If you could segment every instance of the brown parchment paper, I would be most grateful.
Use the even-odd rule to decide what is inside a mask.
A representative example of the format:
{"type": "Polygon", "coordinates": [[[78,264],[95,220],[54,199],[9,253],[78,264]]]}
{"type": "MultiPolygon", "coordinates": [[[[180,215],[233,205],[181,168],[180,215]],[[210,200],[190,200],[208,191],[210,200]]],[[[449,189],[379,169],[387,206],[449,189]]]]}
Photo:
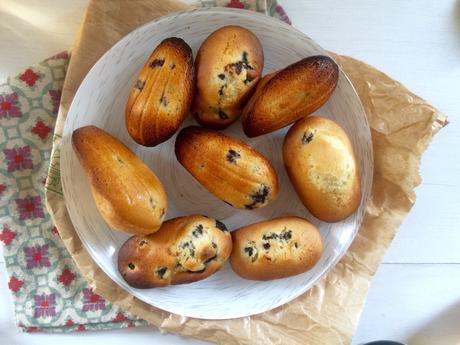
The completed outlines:
{"type": "Polygon", "coordinates": [[[91,0],[87,10],[73,52],[64,87],[55,135],[50,173],[46,195],[48,208],[65,244],[80,270],[98,294],[165,331],[224,344],[347,344],[351,342],[367,293],[370,281],[401,223],[415,202],[414,188],[420,183],[419,168],[421,156],[435,133],[447,124],[447,119],[433,107],[409,91],[399,83],[371,66],[346,56],[333,55],[355,85],[363,104],[371,126],[375,163],[373,189],[362,225],[356,238],[345,256],[321,282],[305,294],[285,305],[259,315],[231,320],[201,320],[184,317],[159,310],[143,303],[122,290],[101,271],[82,246],[69,218],[63,197],[59,189],[59,157],[60,137],[71,101],[84,76],[101,55],[123,36],[137,27],[159,16],[188,9],[184,4],[171,0],[91,0]]]}

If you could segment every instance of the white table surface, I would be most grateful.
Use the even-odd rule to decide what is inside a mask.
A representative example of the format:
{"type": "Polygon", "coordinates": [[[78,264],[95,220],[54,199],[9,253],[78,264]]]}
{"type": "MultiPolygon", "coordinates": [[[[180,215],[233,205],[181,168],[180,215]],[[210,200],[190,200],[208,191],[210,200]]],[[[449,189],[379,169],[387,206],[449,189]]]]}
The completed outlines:
{"type": "MultiPolygon", "coordinates": [[[[426,99],[451,118],[451,124],[437,136],[424,156],[421,167],[423,182],[417,189],[417,203],[399,231],[371,285],[368,298],[352,344],[379,339],[393,339],[416,345],[432,344],[443,345],[460,344],[460,197],[460,155],[457,151],[460,146],[460,128],[457,122],[460,117],[460,0],[356,0],[352,1],[332,0],[310,0],[304,1],[284,0],[282,2],[294,25],[327,49],[364,60],[399,80],[415,93],[426,99]]],[[[64,1],[60,0],[0,0],[0,79],[72,45],[87,0],[64,1]]],[[[21,333],[14,327],[12,301],[8,290],[4,265],[0,263],[0,344],[78,344],[83,340],[89,344],[106,342],[112,345],[129,343],[144,344],[203,344],[193,340],[170,335],[163,335],[153,328],[131,329],[114,331],[75,333],[62,335],[30,334],[21,333]]]]}

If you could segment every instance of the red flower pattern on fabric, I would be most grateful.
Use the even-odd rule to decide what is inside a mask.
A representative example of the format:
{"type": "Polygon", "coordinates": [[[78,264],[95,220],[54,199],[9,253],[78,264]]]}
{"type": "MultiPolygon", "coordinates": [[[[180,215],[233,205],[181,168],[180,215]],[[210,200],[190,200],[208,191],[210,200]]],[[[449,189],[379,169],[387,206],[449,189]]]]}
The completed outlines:
{"type": "Polygon", "coordinates": [[[53,114],[57,114],[59,109],[61,96],[62,93],[61,90],[49,90],[49,92],[48,92],[50,96],[52,105],[53,105],[53,111],[52,109],[53,114]]]}
{"type": "Polygon", "coordinates": [[[89,311],[103,310],[106,308],[105,301],[102,297],[94,293],[91,288],[87,288],[83,289],[83,291],[84,296],[83,305],[82,311],[86,312],[89,311]]]}
{"type": "Polygon", "coordinates": [[[76,278],[75,274],[71,272],[67,267],[59,276],[58,279],[64,286],[66,286],[70,285],[72,281],[76,278]]]}
{"type": "Polygon", "coordinates": [[[48,294],[34,295],[34,300],[35,304],[34,309],[34,318],[45,317],[51,317],[56,315],[56,311],[55,307],[56,303],[55,294],[51,293],[53,294],[46,295],[48,294]]]}
{"type": "Polygon", "coordinates": [[[67,60],[69,58],[69,54],[65,51],[63,51],[51,57],[46,59],[45,61],[53,60],[57,60],[62,59],[67,60]]]}
{"type": "Polygon", "coordinates": [[[8,172],[13,172],[18,170],[29,169],[33,169],[33,166],[31,154],[31,150],[29,146],[22,147],[9,149],[4,149],[3,152],[5,157],[8,161],[8,172]]]}
{"type": "Polygon", "coordinates": [[[292,24],[288,16],[282,6],[278,5],[275,8],[275,10],[280,17],[282,21],[286,22],[286,23],[291,25],[292,24]]]}
{"type": "Polygon", "coordinates": [[[68,319],[65,324],[65,325],[70,327],[75,325],[76,324],[72,321],[74,320],[68,319]]]}
{"type": "Polygon", "coordinates": [[[58,234],[59,234],[58,230],[56,226],[54,226],[51,230],[53,233],[58,234]]]}
{"type": "Polygon", "coordinates": [[[50,262],[48,256],[48,252],[49,246],[47,244],[41,246],[37,245],[34,247],[24,247],[23,250],[26,257],[27,269],[46,267],[50,267],[50,262]]]}
{"type": "Polygon", "coordinates": [[[117,322],[121,322],[126,321],[128,320],[126,316],[121,312],[118,312],[116,316],[113,321],[117,322]]]}
{"type": "Polygon", "coordinates": [[[86,329],[84,325],[82,324],[81,323],[78,327],[77,331],[81,332],[86,331],[86,329]]]}
{"type": "Polygon", "coordinates": [[[8,284],[9,289],[15,293],[17,293],[21,288],[24,284],[24,282],[14,276],[12,276],[9,281],[8,284]]]}
{"type": "Polygon", "coordinates": [[[40,75],[36,73],[30,68],[29,68],[21,75],[20,75],[19,79],[26,83],[29,87],[33,87],[38,79],[40,79],[40,75]]]}
{"type": "Polygon", "coordinates": [[[48,126],[42,121],[37,121],[35,125],[32,129],[32,133],[36,134],[40,139],[45,139],[51,131],[52,129],[48,126]]]}
{"type": "Polygon", "coordinates": [[[20,216],[20,220],[32,219],[41,218],[45,218],[43,210],[40,196],[36,196],[32,197],[27,197],[23,199],[19,198],[15,200],[20,216]]]}
{"type": "Polygon", "coordinates": [[[0,184],[0,196],[6,189],[6,185],[2,184],[0,184]]]}
{"type": "Polygon", "coordinates": [[[6,245],[10,245],[16,236],[17,235],[16,232],[12,231],[7,227],[5,227],[0,234],[0,241],[1,241],[6,245]]]}
{"type": "Polygon", "coordinates": [[[3,118],[8,118],[6,117],[14,118],[14,117],[18,118],[22,116],[22,112],[20,111],[20,107],[17,93],[13,92],[14,93],[6,94],[1,94],[0,97],[0,119],[3,118]]]}
{"type": "Polygon", "coordinates": [[[227,7],[236,8],[244,9],[245,7],[244,3],[238,0],[231,0],[227,5],[227,7]]]}

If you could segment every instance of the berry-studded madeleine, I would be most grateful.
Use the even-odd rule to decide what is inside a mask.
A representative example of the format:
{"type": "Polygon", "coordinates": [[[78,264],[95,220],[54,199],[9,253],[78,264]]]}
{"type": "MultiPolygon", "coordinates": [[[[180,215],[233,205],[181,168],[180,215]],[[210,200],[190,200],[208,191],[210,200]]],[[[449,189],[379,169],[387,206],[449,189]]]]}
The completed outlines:
{"type": "Polygon", "coordinates": [[[277,72],[265,76],[260,82],[254,94],[244,109],[242,119],[244,132],[250,137],[254,137],[275,131],[288,125],[303,117],[307,116],[322,106],[329,98],[337,85],[339,73],[338,67],[332,59],[326,56],[313,56],[301,60],[277,72]]]}
{"type": "Polygon", "coordinates": [[[131,150],[118,140],[106,132],[94,126],[86,126],[75,130],[72,135],[73,148],[88,178],[96,205],[104,219],[112,228],[133,234],[143,235],[153,233],[159,229],[165,216],[167,203],[164,189],[159,179],[131,150]]]}
{"type": "Polygon", "coordinates": [[[271,280],[300,274],[312,268],[319,260],[322,254],[323,248],[321,237],[316,227],[306,220],[298,217],[281,217],[243,227],[232,232],[233,244],[233,249],[230,259],[231,265],[234,271],[243,278],[254,280],[271,280]]]}
{"type": "Polygon", "coordinates": [[[228,126],[238,119],[246,102],[253,92],[262,72],[264,63],[263,49],[258,39],[251,31],[239,26],[225,26],[213,32],[203,43],[198,52],[195,63],[197,76],[196,93],[192,108],[192,113],[197,121],[204,126],[216,129],[222,129],[228,126]]]}
{"type": "Polygon", "coordinates": [[[247,209],[253,209],[265,206],[278,195],[278,178],[275,170],[267,159],[248,145],[240,141],[215,131],[193,126],[181,130],[177,136],[175,150],[178,161],[207,189],[217,197],[236,208],[247,209]]]}
{"type": "Polygon", "coordinates": [[[138,143],[145,146],[155,146],[169,139],[178,129],[188,114],[192,100],[194,87],[194,71],[192,50],[182,39],[173,37],[164,40],[155,49],[142,70],[129,97],[125,112],[125,117],[127,129],[132,138],[138,143]]]}
{"type": "Polygon", "coordinates": [[[127,240],[119,250],[118,259],[118,267],[119,271],[128,284],[137,288],[148,288],[193,282],[206,278],[221,268],[230,255],[232,248],[232,241],[231,236],[224,224],[217,220],[199,215],[175,218],[164,222],[160,230],[153,234],[146,236],[134,236],[127,240]]]}
{"type": "Polygon", "coordinates": [[[328,222],[336,222],[348,217],[358,208],[361,200],[361,187],[359,171],[351,142],[343,129],[333,121],[322,117],[312,116],[298,121],[295,125],[291,127],[286,136],[283,147],[283,158],[286,169],[294,188],[305,206],[315,217],[328,222]]]}

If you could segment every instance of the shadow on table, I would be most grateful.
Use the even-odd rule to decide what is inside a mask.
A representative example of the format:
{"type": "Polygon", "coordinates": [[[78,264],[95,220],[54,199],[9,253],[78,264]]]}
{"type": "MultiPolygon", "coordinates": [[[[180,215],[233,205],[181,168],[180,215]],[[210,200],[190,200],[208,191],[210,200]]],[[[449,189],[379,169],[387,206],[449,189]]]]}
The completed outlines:
{"type": "Polygon", "coordinates": [[[424,325],[411,336],[407,339],[406,343],[412,345],[447,345],[460,344],[460,301],[436,316],[424,325]]]}

